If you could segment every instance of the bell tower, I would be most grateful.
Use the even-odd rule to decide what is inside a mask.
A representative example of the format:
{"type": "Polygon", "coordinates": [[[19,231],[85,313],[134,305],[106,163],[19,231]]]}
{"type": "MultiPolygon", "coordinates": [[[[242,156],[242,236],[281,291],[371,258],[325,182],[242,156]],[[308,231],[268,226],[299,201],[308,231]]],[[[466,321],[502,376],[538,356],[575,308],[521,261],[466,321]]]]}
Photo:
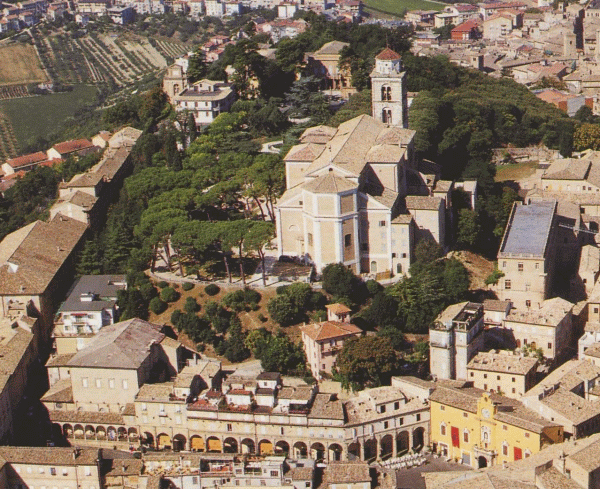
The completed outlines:
{"type": "Polygon", "coordinates": [[[388,48],[386,48],[375,57],[375,67],[370,75],[372,90],[372,116],[376,119],[391,126],[408,127],[408,106],[406,86],[406,72],[402,71],[401,55],[388,48]]]}

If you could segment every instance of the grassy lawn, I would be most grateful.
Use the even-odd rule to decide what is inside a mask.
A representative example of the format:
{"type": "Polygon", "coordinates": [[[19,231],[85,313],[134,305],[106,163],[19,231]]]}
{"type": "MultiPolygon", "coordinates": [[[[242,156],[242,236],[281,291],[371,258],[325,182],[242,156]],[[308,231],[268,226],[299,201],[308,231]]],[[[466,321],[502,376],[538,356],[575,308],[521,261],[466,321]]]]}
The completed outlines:
{"type": "Polygon", "coordinates": [[[526,178],[534,174],[538,164],[537,160],[532,162],[528,162],[515,164],[499,165],[496,168],[496,174],[495,179],[497,182],[510,181],[518,181],[521,179],[526,178]]]}
{"type": "Polygon", "coordinates": [[[35,49],[32,45],[19,43],[12,43],[0,46],[0,84],[25,84],[35,82],[42,82],[47,80],[46,74],[43,70],[35,49]]]}
{"type": "Polygon", "coordinates": [[[415,10],[419,9],[424,10],[442,10],[445,4],[443,3],[425,0],[365,0],[365,5],[369,8],[374,10],[391,14],[397,16],[401,16],[405,10],[415,10]]]}
{"type": "Polygon", "coordinates": [[[0,102],[0,109],[10,120],[13,126],[15,135],[20,145],[24,145],[27,141],[40,137],[46,138],[57,131],[60,127],[67,123],[69,118],[78,110],[85,105],[93,103],[96,98],[97,92],[96,87],[85,85],[76,85],[71,92],[59,93],[48,95],[9,100],[0,102]]]}

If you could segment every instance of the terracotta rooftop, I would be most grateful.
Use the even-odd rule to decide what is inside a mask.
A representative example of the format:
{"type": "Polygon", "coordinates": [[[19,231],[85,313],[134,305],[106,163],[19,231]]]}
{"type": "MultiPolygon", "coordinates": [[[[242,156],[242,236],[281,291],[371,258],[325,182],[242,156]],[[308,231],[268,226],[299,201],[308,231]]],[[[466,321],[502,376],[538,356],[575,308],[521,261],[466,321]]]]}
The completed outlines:
{"type": "Polygon", "coordinates": [[[7,159],[6,163],[15,169],[25,166],[28,166],[32,164],[41,162],[47,160],[47,156],[45,152],[38,152],[20,156],[15,158],[7,159]]]}
{"type": "Polygon", "coordinates": [[[380,60],[389,60],[391,61],[400,59],[401,57],[400,55],[391,49],[386,47],[385,49],[381,51],[378,55],[376,55],[375,59],[380,60]]]}
{"type": "Polygon", "coordinates": [[[72,140],[55,144],[52,148],[62,155],[68,154],[73,152],[94,147],[93,143],[87,139],[80,139],[76,140],[72,140]]]}
{"type": "Polygon", "coordinates": [[[335,321],[324,321],[324,322],[308,324],[299,329],[314,341],[323,341],[335,338],[341,338],[358,335],[362,333],[361,329],[354,325],[349,323],[343,323],[335,321]]]}
{"type": "Polygon", "coordinates": [[[50,222],[37,221],[6,236],[0,243],[0,294],[29,295],[42,294],[54,279],[56,275],[82,238],[88,225],[58,213],[50,222]]]}
{"type": "Polygon", "coordinates": [[[476,356],[472,358],[467,367],[469,369],[522,375],[526,375],[536,367],[538,363],[537,359],[533,357],[525,357],[511,354],[484,352],[479,352],[476,356]]]}
{"type": "Polygon", "coordinates": [[[73,447],[20,447],[0,446],[0,457],[6,461],[13,464],[44,465],[85,465],[96,466],[98,457],[98,448],[78,448],[75,456],[73,447]]]}
{"type": "Polygon", "coordinates": [[[335,314],[343,314],[351,312],[351,309],[346,306],[346,305],[339,303],[335,303],[333,304],[329,304],[325,306],[328,311],[330,311],[335,314]]]}
{"type": "Polygon", "coordinates": [[[446,385],[437,387],[430,397],[430,402],[436,402],[476,414],[477,412],[477,403],[484,393],[490,396],[493,402],[498,404],[499,408],[494,417],[498,421],[536,433],[541,433],[544,428],[552,426],[560,426],[558,424],[544,419],[535,412],[525,407],[521,402],[493,393],[489,393],[478,388],[470,387],[468,383],[466,387],[453,387],[446,385]]]}

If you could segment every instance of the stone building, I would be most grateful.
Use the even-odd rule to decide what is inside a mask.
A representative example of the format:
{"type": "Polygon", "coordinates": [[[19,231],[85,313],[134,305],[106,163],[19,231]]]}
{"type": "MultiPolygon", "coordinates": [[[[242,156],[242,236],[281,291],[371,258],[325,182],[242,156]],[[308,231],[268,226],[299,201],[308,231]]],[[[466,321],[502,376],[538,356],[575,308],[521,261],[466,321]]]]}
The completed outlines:
{"type": "Polygon", "coordinates": [[[467,365],[476,354],[484,348],[484,331],[483,304],[463,302],[448,307],[438,316],[429,330],[430,344],[430,368],[432,377],[440,379],[467,379],[467,365]]]}

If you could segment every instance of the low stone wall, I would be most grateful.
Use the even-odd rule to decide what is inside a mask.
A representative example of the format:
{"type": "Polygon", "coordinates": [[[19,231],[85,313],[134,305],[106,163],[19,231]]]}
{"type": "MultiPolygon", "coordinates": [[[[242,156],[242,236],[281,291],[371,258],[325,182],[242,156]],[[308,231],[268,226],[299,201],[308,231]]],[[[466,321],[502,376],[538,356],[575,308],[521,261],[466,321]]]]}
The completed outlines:
{"type": "Polygon", "coordinates": [[[521,148],[497,148],[493,149],[492,162],[497,165],[526,162],[531,161],[548,161],[560,158],[560,154],[558,150],[553,150],[543,146],[531,146],[533,147],[521,148]]]}

